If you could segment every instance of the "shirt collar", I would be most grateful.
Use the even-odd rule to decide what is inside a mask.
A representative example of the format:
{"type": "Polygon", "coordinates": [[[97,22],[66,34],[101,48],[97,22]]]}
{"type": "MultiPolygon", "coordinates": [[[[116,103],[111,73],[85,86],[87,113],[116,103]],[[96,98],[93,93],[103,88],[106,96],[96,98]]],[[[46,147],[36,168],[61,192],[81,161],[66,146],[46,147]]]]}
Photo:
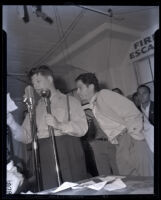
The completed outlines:
{"type": "Polygon", "coordinates": [[[55,92],[51,94],[50,101],[54,98],[56,97],[57,98],[58,97],[59,98],[61,93],[57,88],[55,92]]]}
{"type": "Polygon", "coordinates": [[[97,99],[97,93],[95,93],[95,95],[91,98],[90,103],[91,107],[94,107],[95,103],[97,99]]]}
{"type": "Polygon", "coordinates": [[[144,114],[147,118],[149,118],[149,114],[150,106],[150,101],[149,103],[145,109],[142,107],[142,106],[141,104],[141,109],[144,114]]]}
{"type": "Polygon", "coordinates": [[[149,102],[145,109],[143,107],[141,103],[141,109],[146,111],[147,110],[149,110],[150,106],[150,102],[149,102]]]}

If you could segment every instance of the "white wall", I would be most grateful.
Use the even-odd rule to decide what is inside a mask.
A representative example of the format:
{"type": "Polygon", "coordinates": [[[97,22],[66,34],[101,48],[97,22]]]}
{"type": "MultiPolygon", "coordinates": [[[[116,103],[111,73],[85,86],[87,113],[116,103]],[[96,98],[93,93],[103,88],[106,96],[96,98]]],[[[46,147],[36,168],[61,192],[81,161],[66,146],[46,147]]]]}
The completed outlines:
{"type": "MultiPolygon", "coordinates": [[[[143,35],[143,33],[137,34],[136,37],[134,35],[130,35],[130,31],[129,33],[124,32],[120,28],[121,32],[117,31],[110,33],[109,30],[105,31],[101,33],[86,44],[81,47],[81,48],[70,55],[70,59],[68,60],[67,64],[71,64],[86,71],[95,73],[98,78],[100,83],[105,87],[111,89],[117,87],[123,91],[126,96],[130,95],[136,91],[137,87],[137,80],[134,66],[133,65],[129,58],[129,53],[132,45],[134,41],[139,40],[143,35]]],[[[73,74],[73,70],[66,75],[64,75],[64,79],[66,79],[68,84],[69,84],[71,89],[75,87],[73,81],[78,74],[73,74]]],[[[148,33],[147,30],[144,35],[148,33]]],[[[60,63],[64,62],[62,59],[60,63]]],[[[154,31],[154,28],[150,29],[154,31]]]]}
{"type": "MultiPolygon", "coordinates": [[[[126,94],[130,88],[127,89],[126,86],[129,85],[134,85],[136,80],[135,80],[133,71],[129,68],[129,75],[127,71],[126,70],[130,67],[128,66],[124,66],[128,64],[124,61],[129,50],[130,44],[131,46],[131,40],[134,38],[129,37],[126,35],[114,33],[112,35],[112,40],[107,32],[102,34],[102,36],[94,39],[87,45],[74,55],[70,56],[71,58],[69,62],[71,64],[74,66],[81,68],[89,72],[95,73],[97,76],[100,82],[103,86],[108,88],[111,89],[115,87],[119,87],[126,94]],[[130,75],[133,79],[125,77],[130,75]],[[130,80],[134,81],[131,84],[127,81],[132,81],[130,80]],[[128,80],[125,79],[127,78],[128,80]]],[[[73,76],[71,71],[71,78],[73,78],[73,76]]],[[[68,81],[70,75],[68,73],[68,81]]]]}
{"type": "Polygon", "coordinates": [[[135,72],[130,62],[129,64],[128,55],[129,50],[132,40],[122,40],[118,38],[113,41],[113,52],[111,56],[111,61],[110,72],[112,81],[110,87],[111,89],[117,87],[121,89],[124,93],[126,96],[130,94],[134,90],[136,85],[136,81],[135,72]]]}

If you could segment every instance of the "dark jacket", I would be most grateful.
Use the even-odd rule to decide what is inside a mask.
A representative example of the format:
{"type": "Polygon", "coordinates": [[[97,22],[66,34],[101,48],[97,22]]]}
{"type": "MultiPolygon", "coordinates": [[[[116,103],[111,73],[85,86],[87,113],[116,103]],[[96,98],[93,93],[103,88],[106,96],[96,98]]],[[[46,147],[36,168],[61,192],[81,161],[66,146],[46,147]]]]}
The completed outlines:
{"type": "Polygon", "coordinates": [[[150,102],[149,115],[149,120],[152,125],[154,125],[154,102],[152,101],[150,102]]]}

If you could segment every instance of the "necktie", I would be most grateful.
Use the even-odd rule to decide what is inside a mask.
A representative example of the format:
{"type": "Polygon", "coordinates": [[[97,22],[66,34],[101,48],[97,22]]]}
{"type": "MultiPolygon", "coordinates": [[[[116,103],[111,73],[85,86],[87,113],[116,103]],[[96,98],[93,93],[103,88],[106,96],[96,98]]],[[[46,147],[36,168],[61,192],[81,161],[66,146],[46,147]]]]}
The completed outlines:
{"type": "Polygon", "coordinates": [[[104,132],[101,128],[94,115],[92,110],[88,108],[89,109],[85,109],[85,111],[87,118],[89,129],[89,137],[90,141],[91,139],[102,140],[107,141],[108,139],[104,132]]]}

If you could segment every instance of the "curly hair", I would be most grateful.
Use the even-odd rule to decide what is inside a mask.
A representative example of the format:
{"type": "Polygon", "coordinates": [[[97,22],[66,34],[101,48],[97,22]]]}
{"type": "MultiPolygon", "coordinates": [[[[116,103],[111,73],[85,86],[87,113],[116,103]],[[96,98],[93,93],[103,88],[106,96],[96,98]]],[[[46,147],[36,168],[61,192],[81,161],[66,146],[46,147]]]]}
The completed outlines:
{"type": "Polygon", "coordinates": [[[42,66],[35,67],[31,69],[30,70],[27,75],[30,81],[32,77],[32,76],[36,74],[40,74],[39,73],[44,76],[51,76],[53,79],[54,81],[54,77],[53,72],[47,65],[40,65],[42,66]]]}
{"type": "Polygon", "coordinates": [[[82,73],[84,74],[80,74],[75,80],[76,82],[80,80],[87,86],[91,84],[95,85],[94,86],[95,92],[99,91],[100,89],[98,80],[94,73],[82,73]]]}

